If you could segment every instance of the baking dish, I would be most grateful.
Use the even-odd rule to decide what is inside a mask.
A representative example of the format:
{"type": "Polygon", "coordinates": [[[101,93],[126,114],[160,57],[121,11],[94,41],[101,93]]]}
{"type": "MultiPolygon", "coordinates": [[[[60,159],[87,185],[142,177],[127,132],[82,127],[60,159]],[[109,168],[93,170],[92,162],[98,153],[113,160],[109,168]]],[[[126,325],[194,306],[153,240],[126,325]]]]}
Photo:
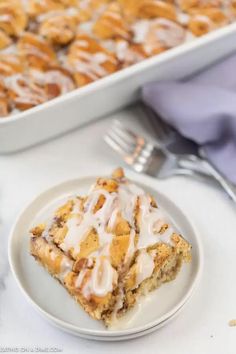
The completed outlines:
{"type": "Polygon", "coordinates": [[[108,76],[88,85],[21,113],[18,113],[11,117],[0,120],[0,154],[8,153],[17,151],[59,135],[119,109],[137,100],[139,96],[139,88],[146,83],[156,80],[181,79],[200,70],[232,53],[236,47],[236,23],[215,31],[200,38],[179,46],[108,76]]]}

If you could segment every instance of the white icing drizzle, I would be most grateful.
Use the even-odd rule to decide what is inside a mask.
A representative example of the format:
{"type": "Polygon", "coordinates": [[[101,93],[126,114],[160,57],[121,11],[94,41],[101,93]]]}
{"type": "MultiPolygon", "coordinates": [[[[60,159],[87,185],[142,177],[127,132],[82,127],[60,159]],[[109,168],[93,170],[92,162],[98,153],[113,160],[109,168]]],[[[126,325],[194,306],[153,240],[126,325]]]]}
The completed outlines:
{"type": "MultiPolygon", "coordinates": [[[[43,73],[37,70],[31,70],[27,75],[21,74],[17,74],[4,78],[4,82],[7,88],[13,91],[16,95],[15,101],[34,105],[45,102],[48,98],[47,94],[44,88],[46,84],[54,84],[58,86],[60,90],[60,94],[69,92],[74,89],[74,84],[71,78],[67,75],[61,71],[56,69],[52,69],[48,71],[43,73]]],[[[7,64],[2,63],[2,67],[4,65],[8,68],[7,64]]],[[[9,60],[14,61],[14,58],[10,58],[9,60]]]]}
{"type": "Polygon", "coordinates": [[[63,257],[61,263],[61,271],[59,277],[60,280],[63,281],[64,281],[64,280],[68,273],[72,271],[73,263],[68,257],[63,257]]]}
{"type": "Polygon", "coordinates": [[[102,207],[95,213],[95,217],[98,218],[101,223],[102,224],[106,225],[108,222],[111,216],[111,213],[113,209],[113,206],[117,199],[117,194],[115,193],[107,193],[105,199],[106,197],[106,199],[102,207]]]}
{"type": "Polygon", "coordinates": [[[187,25],[189,21],[190,17],[189,14],[183,13],[184,12],[179,12],[177,15],[177,19],[179,23],[183,25],[187,25]]]}
{"type": "MultiPolygon", "coordinates": [[[[186,32],[183,27],[175,22],[165,18],[158,18],[151,21],[145,20],[139,21],[134,24],[132,28],[134,33],[134,42],[143,44],[147,53],[152,53],[152,50],[156,49],[161,44],[167,48],[171,48],[178,45],[184,41],[186,32]],[[158,40],[160,42],[158,45],[158,40]]],[[[179,16],[180,21],[185,21],[188,19],[181,13],[179,16]]]]}
{"type": "Polygon", "coordinates": [[[31,70],[31,74],[33,79],[39,84],[43,85],[48,84],[56,84],[60,89],[60,93],[63,94],[73,90],[74,88],[74,84],[71,78],[67,75],[62,72],[62,71],[54,69],[52,69],[48,71],[43,73],[39,71],[35,70],[31,70]]]}
{"type": "Polygon", "coordinates": [[[11,22],[13,20],[13,16],[9,14],[1,14],[0,17],[0,22],[11,22]]]}
{"type": "MultiPolygon", "coordinates": [[[[97,257],[95,266],[92,270],[91,276],[87,280],[82,288],[82,292],[85,298],[89,298],[92,294],[99,297],[103,297],[113,290],[113,288],[117,283],[118,278],[116,270],[111,266],[110,261],[107,257],[101,256],[97,257]]],[[[75,284],[75,286],[79,288],[82,284],[87,271],[86,269],[82,269],[77,278],[75,284]]]]}
{"type": "MultiPolygon", "coordinates": [[[[169,19],[154,14],[153,18],[141,20],[136,20],[141,16],[126,18],[123,12],[115,7],[111,6],[114,3],[107,1],[78,0],[76,3],[63,2],[65,6],[59,7],[50,6],[46,0],[37,0],[35,9],[35,18],[29,18],[28,25],[25,30],[34,33],[38,32],[38,27],[45,21],[54,22],[58,18],[66,21],[71,18],[75,20],[75,32],[78,34],[84,33],[110,51],[121,63],[115,69],[124,68],[145,59],[146,57],[176,46],[184,42],[188,42],[197,37],[191,31],[187,29],[190,19],[206,24],[206,32],[211,31],[218,27],[235,21],[235,13],[232,0],[199,0],[193,7],[197,9],[201,12],[201,8],[217,9],[223,13],[227,18],[217,23],[208,16],[198,14],[196,15],[182,9],[183,1],[177,0],[171,2],[175,13],[173,22],[169,19]],[[103,24],[111,29],[109,40],[104,40],[95,36],[94,29],[95,24],[99,25],[99,20],[103,24]],[[155,23],[160,23],[160,27],[155,29],[155,23]],[[133,44],[141,44],[137,49],[133,44]],[[118,41],[116,37],[123,40],[118,41]]],[[[72,65],[74,70],[82,75],[86,75],[89,81],[94,81],[110,74],[110,70],[106,70],[103,64],[105,59],[100,56],[93,53],[88,61],[78,55],[77,62],[72,65]]],[[[35,56],[46,62],[58,62],[51,59],[47,52],[40,49],[32,43],[26,41],[21,45],[20,53],[26,56],[35,56]]],[[[65,53],[61,54],[61,46],[54,48],[58,61],[62,67],[71,70],[71,64],[68,59],[69,46],[64,47],[65,53]]],[[[41,99],[38,97],[17,97],[15,103],[23,103],[34,106],[43,103],[52,97],[45,97],[41,99]]],[[[69,78],[63,78],[58,74],[54,76],[56,80],[62,88],[60,94],[63,94],[71,90],[77,88],[69,80],[69,78]]],[[[0,14],[0,21],[4,24],[11,24],[16,30],[14,22],[16,22],[18,14],[11,11],[7,13],[0,14]]],[[[13,45],[1,50],[1,53],[19,53],[15,40],[13,45]]],[[[29,0],[21,0],[22,8],[27,13],[34,8],[29,0]]],[[[85,41],[79,40],[82,49],[86,50],[88,46],[85,41]]],[[[16,107],[12,107],[10,115],[20,112],[16,107]]],[[[57,34],[58,28],[51,26],[48,30],[57,34]]],[[[112,63],[114,58],[108,54],[107,61],[112,63]]],[[[165,1],[159,2],[158,5],[165,7],[165,1]]],[[[134,11],[136,6],[135,1],[133,1],[134,11]]],[[[139,1],[137,0],[137,10],[139,6],[139,1]]],[[[152,5],[155,6],[155,0],[152,5]]],[[[24,69],[25,74],[27,70],[24,69]]]]}
{"type": "Polygon", "coordinates": [[[83,9],[87,9],[89,4],[88,0],[80,0],[79,3],[80,8],[83,9]]]}
{"type": "MultiPolygon", "coordinates": [[[[22,51],[23,51],[25,55],[30,56],[34,56],[38,57],[43,60],[47,62],[47,61],[52,60],[49,55],[45,52],[41,50],[32,44],[30,43],[24,43],[22,51]]],[[[44,44],[44,42],[39,39],[38,39],[40,42],[44,44]]],[[[53,61],[54,63],[54,60],[53,61]]]]}
{"type": "Polygon", "coordinates": [[[118,281],[115,276],[116,271],[114,269],[111,265],[109,260],[108,259],[104,259],[98,258],[96,262],[96,264],[92,272],[92,275],[90,281],[90,285],[91,293],[101,297],[105,296],[108,292],[111,292],[113,288],[113,284],[114,280],[118,281]]]}
{"type": "Polygon", "coordinates": [[[118,59],[121,61],[123,61],[125,65],[131,65],[132,63],[136,63],[144,59],[145,56],[144,51],[142,54],[142,50],[140,47],[140,51],[137,49],[130,47],[129,43],[127,41],[123,40],[122,40],[117,41],[117,42],[114,50],[118,59]]]}
{"type": "Polygon", "coordinates": [[[90,230],[91,226],[91,222],[89,225],[90,220],[86,220],[89,218],[84,217],[85,221],[81,224],[80,225],[81,219],[81,218],[77,216],[74,216],[69,219],[66,224],[68,231],[65,238],[63,244],[62,242],[61,247],[62,249],[67,251],[72,248],[76,251],[74,252],[79,253],[80,248],[80,244],[90,230]]]}
{"type": "Polygon", "coordinates": [[[76,44],[80,47],[84,48],[88,48],[89,46],[88,42],[86,40],[82,39],[77,39],[76,42],[76,44]]]}
{"type": "Polygon", "coordinates": [[[160,27],[155,30],[156,35],[158,39],[162,42],[165,47],[170,48],[174,47],[178,45],[184,41],[185,37],[185,31],[181,26],[174,22],[167,19],[162,18],[155,20],[155,25],[159,25],[160,27]]]}
{"type": "Polygon", "coordinates": [[[129,264],[135,251],[135,236],[136,234],[134,229],[131,229],[129,243],[128,249],[125,257],[125,263],[128,263],[129,264]]]}
{"type": "Polygon", "coordinates": [[[78,9],[77,9],[74,7],[70,7],[62,10],[57,10],[46,12],[38,16],[37,15],[37,20],[39,23],[52,18],[62,16],[60,17],[69,16],[73,17],[77,15],[78,15],[78,9]]]}
{"type": "Polygon", "coordinates": [[[129,46],[128,42],[124,40],[121,40],[116,43],[116,54],[118,59],[122,61],[125,60],[129,46]]]}
{"type": "Polygon", "coordinates": [[[30,80],[29,76],[27,81],[27,77],[22,75],[23,74],[17,74],[12,76],[4,78],[4,82],[6,86],[6,87],[14,91],[15,94],[19,97],[22,102],[37,103],[43,102],[46,100],[46,96],[44,91],[41,87],[37,86],[34,82],[30,80]]]}
{"type": "Polygon", "coordinates": [[[146,195],[140,196],[140,209],[141,213],[140,222],[140,231],[138,243],[138,248],[145,248],[156,243],[161,241],[167,243],[171,244],[171,237],[173,232],[173,228],[168,228],[168,232],[164,232],[161,236],[160,231],[161,227],[165,224],[169,225],[166,217],[162,211],[158,208],[153,208],[150,203],[150,197],[146,195]]]}
{"type": "Polygon", "coordinates": [[[99,247],[103,246],[108,243],[110,244],[113,238],[113,234],[106,232],[105,228],[113,210],[112,205],[117,197],[116,193],[109,193],[104,190],[96,190],[91,193],[86,202],[84,206],[84,213],[82,217],[78,216],[75,216],[69,219],[66,224],[68,231],[62,245],[63,249],[69,251],[72,247],[74,250],[74,255],[78,254],[80,251],[80,245],[87,235],[92,228],[95,228],[99,237],[99,247]],[[99,199],[102,194],[106,198],[102,208],[95,213],[92,212],[99,199]]]}
{"type": "Polygon", "coordinates": [[[134,33],[134,42],[138,43],[142,43],[144,42],[150,25],[150,21],[146,20],[140,20],[142,21],[137,21],[132,27],[132,29],[134,33]]]}
{"type": "Polygon", "coordinates": [[[110,230],[114,230],[115,227],[117,222],[117,217],[119,210],[119,209],[120,208],[116,207],[111,214],[110,218],[108,222],[108,229],[110,230]]]}
{"type": "Polygon", "coordinates": [[[119,196],[119,200],[121,212],[122,217],[129,222],[129,223],[133,228],[134,226],[134,214],[135,208],[137,201],[137,197],[144,194],[144,191],[140,188],[136,186],[133,184],[124,184],[119,187],[119,191],[118,192],[119,196]]]}
{"type": "Polygon", "coordinates": [[[150,277],[151,277],[152,274],[155,266],[153,258],[154,258],[152,254],[148,253],[145,249],[143,249],[138,256],[136,261],[137,263],[137,268],[136,283],[136,287],[137,287],[146,279],[150,277]]]}
{"type": "Polygon", "coordinates": [[[17,48],[15,44],[13,42],[13,44],[1,50],[1,54],[17,54],[17,48]]]}
{"type": "Polygon", "coordinates": [[[140,206],[140,230],[138,244],[138,248],[144,248],[150,245],[155,244],[158,240],[156,234],[155,234],[153,229],[155,221],[156,223],[161,217],[161,213],[160,215],[159,210],[155,210],[155,212],[152,212],[151,209],[150,200],[149,196],[144,195],[146,196],[142,196],[139,198],[140,206]]]}
{"type": "MultiPolygon", "coordinates": [[[[86,237],[92,228],[95,228],[99,241],[99,247],[87,257],[87,261],[75,280],[75,286],[79,288],[84,297],[88,299],[92,295],[103,297],[113,290],[117,283],[118,276],[117,271],[111,266],[110,251],[111,244],[114,238],[112,231],[116,224],[118,215],[121,215],[130,225],[130,229],[129,245],[125,257],[123,266],[127,267],[136,251],[140,250],[136,260],[137,266],[137,277],[136,286],[140,285],[142,281],[151,276],[154,268],[154,258],[157,252],[151,251],[146,252],[148,247],[159,242],[171,244],[171,237],[174,231],[167,221],[166,217],[160,209],[151,205],[151,197],[147,194],[139,187],[126,181],[120,184],[116,192],[109,192],[103,189],[94,188],[90,189],[90,193],[84,203],[82,208],[81,200],[74,198],[74,206],[70,216],[66,223],[68,230],[63,242],[60,246],[63,250],[68,251],[73,249],[73,256],[79,255],[81,243],[86,237]],[[135,208],[139,204],[139,230],[137,246],[135,240],[136,235],[135,214],[135,208]],[[95,213],[95,208],[101,197],[103,197],[102,206],[95,213]],[[160,234],[161,229],[164,224],[168,226],[164,233],[160,234]]],[[[119,296],[117,302],[116,307],[116,313],[122,306],[123,296],[119,296]]],[[[65,270],[62,277],[64,278],[70,269],[71,265],[65,266],[65,270]]]]}
{"type": "Polygon", "coordinates": [[[113,326],[116,323],[117,319],[117,314],[120,309],[122,309],[123,305],[124,296],[124,292],[122,288],[120,288],[119,291],[119,293],[114,307],[113,310],[111,318],[111,322],[113,326]]]}
{"type": "MultiPolygon", "coordinates": [[[[91,54],[84,51],[80,51],[77,59],[76,60],[76,71],[83,73],[89,77],[93,80],[95,80],[108,74],[107,70],[101,65],[101,59],[100,55],[98,56],[95,54],[91,54]]],[[[108,56],[106,56],[108,61],[109,60],[108,56]]],[[[104,62],[104,56],[103,58],[103,64],[104,62]]],[[[105,52],[104,55],[105,57],[105,52]]]]}
{"type": "Polygon", "coordinates": [[[52,237],[50,235],[50,230],[54,224],[55,220],[53,219],[49,221],[46,225],[46,227],[42,234],[42,237],[46,239],[46,241],[50,243],[51,241],[52,243],[52,237]]]}
{"type": "MultiPolygon", "coordinates": [[[[96,62],[96,63],[101,64],[105,63],[107,61],[108,57],[104,52],[99,52],[95,53],[93,57],[96,62]]],[[[113,62],[114,64],[114,61],[113,62]]]]}
{"type": "Polygon", "coordinates": [[[74,199],[74,203],[72,213],[75,214],[81,214],[82,209],[81,211],[82,204],[81,199],[75,197],[74,199]]]}

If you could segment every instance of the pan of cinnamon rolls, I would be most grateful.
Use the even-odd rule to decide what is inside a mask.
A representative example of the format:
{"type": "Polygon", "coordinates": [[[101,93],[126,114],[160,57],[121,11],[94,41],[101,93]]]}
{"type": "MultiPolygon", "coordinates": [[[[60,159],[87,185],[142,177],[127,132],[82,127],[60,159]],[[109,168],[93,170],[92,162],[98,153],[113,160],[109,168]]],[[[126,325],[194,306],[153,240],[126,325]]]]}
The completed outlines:
{"type": "Polygon", "coordinates": [[[233,22],[236,15],[236,0],[41,0],[1,0],[0,5],[0,117],[5,119],[11,117],[15,113],[29,109],[70,91],[84,86],[153,56],[158,55],[167,50],[233,22]]]}

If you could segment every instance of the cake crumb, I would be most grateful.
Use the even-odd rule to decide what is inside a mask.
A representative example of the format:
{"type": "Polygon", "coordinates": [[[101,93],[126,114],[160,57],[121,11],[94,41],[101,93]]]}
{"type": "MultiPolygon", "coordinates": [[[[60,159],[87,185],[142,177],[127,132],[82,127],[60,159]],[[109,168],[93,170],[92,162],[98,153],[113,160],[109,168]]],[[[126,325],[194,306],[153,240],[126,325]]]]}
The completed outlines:
{"type": "Polygon", "coordinates": [[[228,324],[229,324],[230,327],[236,326],[236,319],[231,319],[233,320],[230,320],[228,324]]]}

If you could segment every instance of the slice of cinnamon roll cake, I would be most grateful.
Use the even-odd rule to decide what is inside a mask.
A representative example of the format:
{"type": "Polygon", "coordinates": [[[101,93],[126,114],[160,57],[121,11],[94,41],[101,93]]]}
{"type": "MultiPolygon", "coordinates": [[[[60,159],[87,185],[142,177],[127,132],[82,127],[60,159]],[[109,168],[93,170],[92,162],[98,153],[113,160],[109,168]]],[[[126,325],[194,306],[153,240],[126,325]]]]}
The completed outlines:
{"type": "Polygon", "coordinates": [[[163,283],[173,280],[176,276],[183,262],[189,262],[191,258],[191,246],[175,229],[164,212],[159,208],[157,203],[152,196],[126,178],[122,169],[116,169],[110,178],[98,178],[86,196],[71,197],[57,210],[48,224],[39,224],[31,230],[30,245],[30,252],[68,291],[90,316],[97,320],[101,320],[108,326],[134,306],[140,297],[157,288],[163,283]]]}

